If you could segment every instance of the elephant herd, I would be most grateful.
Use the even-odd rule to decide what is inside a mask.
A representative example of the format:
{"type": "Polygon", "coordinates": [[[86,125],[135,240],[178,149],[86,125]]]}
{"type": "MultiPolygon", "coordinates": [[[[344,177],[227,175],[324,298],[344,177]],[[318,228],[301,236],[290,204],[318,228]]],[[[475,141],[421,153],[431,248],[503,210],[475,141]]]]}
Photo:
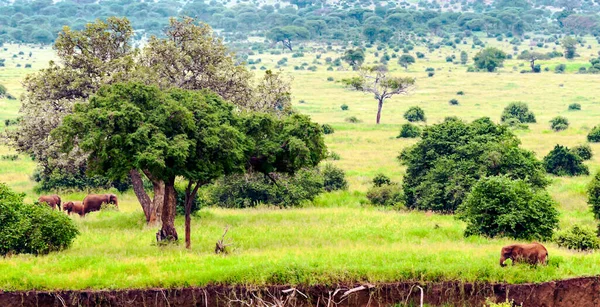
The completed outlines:
{"type": "MultiPolygon", "coordinates": [[[[116,195],[112,194],[90,194],[85,197],[83,201],[71,201],[64,203],[62,210],[67,212],[69,215],[73,212],[78,214],[83,217],[90,212],[99,211],[103,204],[113,204],[118,207],[118,200],[116,195]]],[[[45,203],[51,207],[51,208],[61,210],[61,198],[57,195],[45,195],[38,198],[38,203],[45,203]]]]}

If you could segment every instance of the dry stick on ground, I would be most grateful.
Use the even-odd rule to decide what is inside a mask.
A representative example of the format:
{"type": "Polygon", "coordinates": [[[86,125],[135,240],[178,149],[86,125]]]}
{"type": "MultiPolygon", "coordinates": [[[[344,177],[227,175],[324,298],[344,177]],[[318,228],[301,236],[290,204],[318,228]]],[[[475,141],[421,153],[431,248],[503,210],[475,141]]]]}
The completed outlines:
{"type": "Polygon", "coordinates": [[[215,249],[215,253],[217,254],[224,253],[222,254],[227,254],[228,252],[226,248],[234,243],[225,244],[224,239],[224,238],[228,231],[229,227],[228,225],[225,229],[223,234],[220,240],[217,241],[215,249]]]}

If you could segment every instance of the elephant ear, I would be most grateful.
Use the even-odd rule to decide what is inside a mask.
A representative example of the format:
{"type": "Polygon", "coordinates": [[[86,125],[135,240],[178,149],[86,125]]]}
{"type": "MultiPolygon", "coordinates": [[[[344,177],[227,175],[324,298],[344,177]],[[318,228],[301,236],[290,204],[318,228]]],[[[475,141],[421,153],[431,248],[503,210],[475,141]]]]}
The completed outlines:
{"type": "Polygon", "coordinates": [[[506,254],[512,254],[515,247],[515,245],[509,245],[511,246],[507,246],[502,249],[502,253],[503,255],[506,254]]]}

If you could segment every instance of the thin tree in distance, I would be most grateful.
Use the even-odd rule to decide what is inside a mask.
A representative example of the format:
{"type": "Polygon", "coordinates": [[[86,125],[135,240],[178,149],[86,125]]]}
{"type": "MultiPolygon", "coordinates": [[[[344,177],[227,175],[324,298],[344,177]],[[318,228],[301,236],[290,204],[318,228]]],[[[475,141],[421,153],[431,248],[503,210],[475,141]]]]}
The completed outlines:
{"type": "Polygon", "coordinates": [[[378,108],[376,122],[378,125],[380,122],[382,109],[385,101],[395,95],[408,94],[414,87],[417,79],[410,77],[392,77],[385,66],[375,66],[373,67],[364,67],[360,69],[359,76],[348,79],[343,79],[341,82],[355,90],[373,94],[378,103],[378,108]]]}

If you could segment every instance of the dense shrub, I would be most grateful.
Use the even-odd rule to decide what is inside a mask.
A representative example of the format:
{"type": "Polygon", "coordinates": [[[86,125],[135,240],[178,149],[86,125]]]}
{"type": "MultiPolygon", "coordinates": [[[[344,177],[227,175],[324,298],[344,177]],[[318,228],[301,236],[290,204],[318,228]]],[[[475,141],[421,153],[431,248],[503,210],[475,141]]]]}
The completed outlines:
{"type": "Polygon", "coordinates": [[[387,185],[375,186],[371,187],[367,192],[366,196],[370,203],[375,205],[386,206],[397,206],[401,204],[403,199],[402,188],[397,184],[385,184],[387,185]]]}
{"type": "Polygon", "coordinates": [[[577,103],[573,103],[569,105],[568,110],[572,111],[581,110],[581,104],[577,103]]]}
{"type": "Polygon", "coordinates": [[[460,102],[456,99],[451,99],[449,102],[450,105],[458,105],[459,103],[460,102]]]}
{"type": "Polygon", "coordinates": [[[208,195],[209,204],[229,208],[241,208],[254,207],[260,204],[268,204],[283,207],[299,206],[302,202],[313,200],[319,193],[323,192],[324,181],[322,175],[316,170],[309,170],[305,169],[298,172],[293,176],[281,174],[272,173],[268,176],[258,173],[242,174],[227,176],[219,180],[209,188],[208,195]]]}
{"type": "Polygon", "coordinates": [[[345,177],[345,172],[340,168],[334,166],[330,164],[325,164],[321,172],[323,177],[324,187],[325,191],[329,192],[339,190],[348,190],[348,183],[345,177]]]}
{"type": "Polygon", "coordinates": [[[413,106],[408,109],[404,114],[404,118],[411,122],[417,122],[421,121],[425,122],[426,121],[425,112],[421,108],[417,106],[413,106]]]}
{"type": "Polygon", "coordinates": [[[349,123],[359,123],[363,121],[359,119],[355,116],[352,116],[345,119],[345,121],[349,123]]]}
{"type": "Polygon", "coordinates": [[[553,231],[558,225],[558,212],[555,207],[555,203],[545,190],[533,188],[530,184],[522,180],[514,180],[506,176],[495,176],[481,179],[474,185],[465,202],[458,207],[459,218],[465,221],[467,225],[464,236],[477,235],[492,237],[508,237],[516,239],[534,239],[543,240],[552,238],[553,231]]]}
{"type": "Polygon", "coordinates": [[[587,137],[588,141],[593,142],[600,142],[600,126],[596,126],[589,132],[587,137]]]}
{"type": "MultiPolygon", "coordinates": [[[[176,201],[176,214],[181,216],[185,215],[185,187],[182,187],[177,185],[175,186],[177,194],[176,201]]],[[[193,214],[198,211],[202,208],[202,198],[201,200],[197,194],[196,196],[192,202],[191,210],[191,214],[193,214]]]]}
{"type": "Polygon", "coordinates": [[[329,134],[333,134],[334,133],[334,129],[331,125],[327,124],[323,124],[322,127],[323,133],[327,135],[329,134]]]}
{"type": "Polygon", "coordinates": [[[564,73],[566,69],[566,65],[564,64],[558,64],[555,68],[555,73],[564,73]]]}
{"type": "Polygon", "coordinates": [[[595,232],[590,229],[581,228],[575,224],[571,229],[564,231],[559,232],[554,236],[554,241],[558,246],[580,251],[593,250],[600,248],[600,244],[597,237],[595,232]]]}
{"type": "Polygon", "coordinates": [[[582,160],[587,161],[585,160],[590,160],[593,156],[592,148],[587,144],[582,144],[571,148],[571,151],[579,156],[582,160]]]}
{"type": "Polygon", "coordinates": [[[399,138],[416,138],[420,136],[421,134],[421,128],[413,124],[407,123],[401,126],[400,134],[396,137],[399,138]]]}
{"type": "Polygon", "coordinates": [[[548,184],[543,166],[535,157],[533,152],[519,148],[520,141],[507,126],[494,124],[489,118],[481,118],[469,124],[457,119],[448,120],[440,124],[433,125],[424,129],[421,140],[413,146],[406,149],[399,156],[401,163],[407,166],[407,172],[404,178],[403,187],[407,207],[416,209],[446,212],[453,212],[462,203],[474,184],[481,178],[489,176],[506,175],[513,179],[522,179],[536,187],[543,188],[548,184]]]}
{"type": "Polygon", "coordinates": [[[375,187],[379,187],[392,184],[392,183],[391,179],[387,176],[381,173],[379,173],[373,178],[372,182],[375,187]]]}
{"type": "Polygon", "coordinates": [[[341,105],[341,110],[345,111],[349,109],[348,105],[344,104],[341,105]]]}
{"type": "Polygon", "coordinates": [[[585,175],[589,174],[589,170],[583,163],[583,159],[565,146],[557,145],[555,147],[543,160],[544,166],[547,172],[559,176],[570,176],[585,175]]]}
{"type": "Polygon", "coordinates": [[[48,206],[44,204],[24,204],[23,200],[26,195],[13,193],[5,184],[0,184],[0,255],[25,253],[38,254],[43,254],[68,248],[79,232],[70,218],[63,213],[57,210],[53,210],[48,206]]]}
{"type": "Polygon", "coordinates": [[[550,121],[551,125],[551,128],[555,131],[560,131],[565,130],[568,128],[569,124],[568,119],[564,117],[560,116],[557,116],[550,121]]]}
{"type": "Polygon", "coordinates": [[[600,171],[594,177],[588,186],[587,190],[588,196],[588,202],[594,215],[596,219],[600,219],[600,171]]]}
{"type": "Polygon", "coordinates": [[[112,181],[105,177],[99,176],[98,175],[92,176],[87,175],[85,169],[81,169],[76,172],[69,171],[58,168],[48,169],[44,172],[37,168],[32,176],[32,178],[37,184],[34,189],[36,192],[53,191],[61,189],[67,189],[81,191],[88,189],[104,189],[115,188],[121,192],[125,191],[131,188],[131,180],[127,178],[121,181],[112,181]]]}
{"type": "Polygon", "coordinates": [[[508,105],[504,110],[501,117],[501,121],[504,122],[512,118],[516,118],[522,123],[535,123],[536,121],[535,116],[528,108],[527,104],[520,102],[515,102],[508,105]]]}

